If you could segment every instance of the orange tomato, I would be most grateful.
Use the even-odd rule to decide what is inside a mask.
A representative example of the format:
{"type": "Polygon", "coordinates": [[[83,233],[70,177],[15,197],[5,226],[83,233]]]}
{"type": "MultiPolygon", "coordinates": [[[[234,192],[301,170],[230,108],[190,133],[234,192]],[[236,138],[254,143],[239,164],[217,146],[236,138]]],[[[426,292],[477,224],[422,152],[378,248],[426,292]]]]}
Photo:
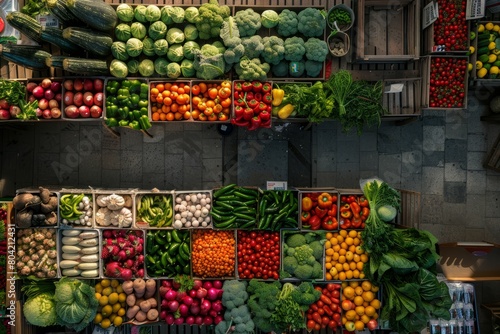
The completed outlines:
{"type": "Polygon", "coordinates": [[[197,119],[198,119],[200,114],[198,110],[193,110],[191,113],[191,117],[196,120],[197,119]]]}
{"type": "Polygon", "coordinates": [[[214,113],[220,113],[223,109],[222,105],[220,104],[216,104],[213,109],[214,109],[214,113]]]}
{"type": "Polygon", "coordinates": [[[206,121],[207,119],[207,117],[204,113],[200,113],[199,116],[199,120],[202,121],[206,121]]]}
{"type": "Polygon", "coordinates": [[[163,113],[161,114],[160,115],[160,121],[164,121],[167,120],[168,116],[167,118],[168,115],[163,113]]]}
{"type": "Polygon", "coordinates": [[[188,111],[183,114],[183,118],[186,120],[189,120],[191,117],[191,113],[188,111]]]}
{"type": "Polygon", "coordinates": [[[174,113],[178,111],[179,105],[176,103],[172,103],[171,108],[172,112],[174,112],[174,113]]]}
{"type": "Polygon", "coordinates": [[[231,88],[231,81],[227,80],[225,80],[221,83],[221,87],[224,87],[231,88]]]}
{"type": "Polygon", "coordinates": [[[201,82],[200,84],[199,82],[200,93],[204,93],[206,92],[208,88],[206,83],[201,82]]]}
{"type": "Polygon", "coordinates": [[[201,110],[199,111],[204,111],[207,107],[206,103],[205,102],[201,102],[197,104],[197,109],[201,110]]]}
{"type": "Polygon", "coordinates": [[[209,100],[207,101],[206,102],[206,106],[212,108],[215,106],[215,102],[213,100],[209,100]]]}
{"type": "Polygon", "coordinates": [[[201,102],[201,98],[197,96],[195,96],[192,98],[192,102],[194,106],[196,106],[201,102]]]}
{"type": "Polygon", "coordinates": [[[173,104],[172,98],[169,97],[165,97],[163,100],[163,104],[168,106],[172,105],[172,102],[173,104]]]}
{"type": "Polygon", "coordinates": [[[155,121],[159,121],[160,119],[160,114],[158,112],[154,112],[152,115],[152,120],[155,121]]]}
{"type": "Polygon", "coordinates": [[[227,108],[231,106],[231,97],[230,99],[229,97],[225,99],[220,102],[220,103],[223,108],[227,108]]]}
{"type": "Polygon", "coordinates": [[[177,92],[179,88],[180,87],[176,84],[174,84],[170,87],[170,91],[173,92],[177,92]]]}
{"type": "Polygon", "coordinates": [[[175,120],[174,119],[174,113],[170,112],[166,114],[166,120],[171,121],[175,120]]]}
{"type": "Polygon", "coordinates": [[[194,84],[191,90],[194,96],[195,95],[199,95],[200,93],[200,86],[195,84],[195,86],[194,84]]]}
{"type": "Polygon", "coordinates": [[[209,115],[208,116],[208,121],[217,121],[218,119],[217,114],[213,113],[209,115]]]}
{"type": "Polygon", "coordinates": [[[208,95],[211,99],[215,99],[217,97],[218,93],[218,92],[217,88],[212,88],[208,91],[208,95]]]}
{"type": "Polygon", "coordinates": [[[204,114],[208,116],[212,114],[213,114],[213,108],[209,107],[207,107],[203,112],[204,114]]]}
{"type": "Polygon", "coordinates": [[[150,94],[155,96],[159,94],[159,90],[155,87],[156,88],[152,88],[150,91],[150,94]]]}
{"type": "Polygon", "coordinates": [[[223,87],[218,91],[218,95],[221,99],[225,99],[230,97],[231,93],[231,89],[227,87],[223,87]]]}
{"type": "Polygon", "coordinates": [[[164,88],[166,91],[170,91],[172,86],[172,84],[173,83],[169,82],[164,84],[164,88]]]}
{"type": "Polygon", "coordinates": [[[156,85],[156,88],[160,93],[164,91],[165,87],[163,83],[160,83],[156,85]]]}
{"type": "Polygon", "coordinates": [[[218,120],[221,121],[227,121],[228,119],[228,115],[224,113],[219,113],[218,116],[218,120]]]}

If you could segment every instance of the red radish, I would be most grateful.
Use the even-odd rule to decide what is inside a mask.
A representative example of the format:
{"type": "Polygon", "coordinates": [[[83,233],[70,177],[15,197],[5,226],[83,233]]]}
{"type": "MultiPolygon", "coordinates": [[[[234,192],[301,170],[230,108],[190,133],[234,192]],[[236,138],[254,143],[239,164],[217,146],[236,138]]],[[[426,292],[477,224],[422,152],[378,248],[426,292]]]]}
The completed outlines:
{"type": "Polygon", "coordinates": [[[213,321],[212,317],[208,316],[205,316],[203,319],[203,325],[205,325],[209,326],[213,324],[213,321]]]}
{"type": "Polygon", "coordinates": [[[94,87],[94,90],[97,92],[102,92],[104,89],[104,81],[102,79],[96,78],[93,83],[94,87]]]}
{"type": "Polygon", "coordinates": [[[50,111],[52,118],[60,118],[61,116],[61,110],[57,107],[53,107],[55,108],[51,108],[50,111]]]}
{"type": "Polygon", "coordinates": [[[115,261],[116,262],[111,262],[106,265],[105,274],[107,277],[118,278],[119,278],[122,270],[119,263],[115,261]]]}
{"type": "Polygon", "coordinates": [[[169,280],[165,280],[163,281],[162,282],[162,286],[166,287],[171,288],[171,286],[172,286],[170,281],[169,280]]]}
{"type": "Polygon", "coordinates": [[[83,103],[88,106],[91,107],[94,103],[93,93],[88,91],[86,91],[83,95],[83,103]]]}
{"type": "Polygon", "coordinates": [[[44,89],[49,89],[51,87],[52,81],[51,79],[47,78],[46,78],[41,81],[40,86],[44,89]]]}
{"type": "Polygon", "coordinates": [[[21,109],[17,106],[13,106],[15,105],[9,107],[9,112],[12,117],[12,118],[16,118],[18,114],[19,115],[21,113],[21,109]]]}
{"type": "Polygon", "coordinates": [[[173,325],[175,321],[175,319],[174,315],[170,314],[166,314],[165,318],[164,318],[167,324],[169,325],[173,325]]]}
{"type": "Polygon", "coordinates": [[[200,306],[200,310],[201,312],[206,314],[211,308],[211,302],[205,299],[201,302],[200,306]]]}
{"type": "Polygon", "coordinates": [[[78,92],[74,94],[73,101],[74,104],[79,107],[80,106],[83,104],[83,93],[79,92],[78,92]]]}
{"type": "Polygon", "coordinates": [[[164,298],[168,301],[172,301],[176,300],[177,296],[177,292],[175,290],[171,289],[165,293],[164,298]]]}
{"type": "Polygon", "coordinates": [[[101,92],[99,92],[94,94],[94,104],[98,106],[102,106],[103,104],[104,94],[101,92]]]}
{"type": "Polygon", "coordinates": [[[50,89],[55,93],[57,93],[61,91],[61,83],[57,81],[53,81],[51,84],[50,89]]]}
{"type": "Polygon", "coordinates": [[[126,281],[129,280],[131,280],[133,278],[133,274],[131,270],[127,268],[123,268],[120,272],[120,278],[126,281]]]}
{"type": "Polygon", "coordinates": [[[64,94],[64,103],[65,105],[69,105],[73,104],[74,93],[70,91],[66,91],[64,94]]]}
{"type": "Polygon", "coordinates": [[[222,289],[223,283],[222,281],[218,280],[214,280],[212,283],[213,288],[218,289],[222,289]]]}
{"type": "Polygon", "coordinates": [[[197,304],[193,303],[190,307],[190,313],[194,315],[198,315],[200,312],[200,306],[197,304]]]}
{"type": "Polygon", "coordinates": [[[208,290],[208,289],[212,288],[212,285],[211,281],[204,281],[203,284],[203,288],[208,290]]]}
{"type": "Polygon", "coordinates": [[[55,93],[49,88],[44,91],[44,97],[48,100],[50,100],[54,98],[55,97],[55,93]]]}
{"type": "Polygon", "coordinates": [[[83,90],[87,91],[91,91],[90,92],[94,90],[94,86],[93,81],[94,80],[86,78],[88,79],[84,79],[83,84],[83,90]]]}
{"type": "Polygon", "coordinates": [[[183,317],[187,317],[189,314],[189,308],[188,306],[184,304],[180,304],[178,308],[180,316],[183,317]]]}
{"type": "Polygon", "coordinates": [[[58,108],[59,106],[59,104],[56,99],[52,99],[48,101],[48,108],[52,109],[53,108],[58,108]]]}
{"type": "Polygon", "coordinates": [[[193,289],[197,290],[198,289],[202,287],[203,283],[201,280],[194,280],[193,285],[193,289]]]}
{"type": "Polygon", "coordinates": [[[165,299],[162,299],[161,304],[161,309],[167,309],[168,307],[168,302],[170,302],[165,299]]]}
{"type": "Polygon", "coordinates": [[[168,307],[171,312],[176,312],[179,308],[179,303],[175,300],[168,302],[168,307]]]}
{"type": "Polygon", "coordinates": [[[198,288],[200,289],[196,290],[197,294],[196,292],[196,297],[200,299],[202,299],[206,297],[207,295],[207,290],[204,288],[198,288]]]}
{"type": "Polygon", "coordinates": [[[38,107],[43,110],[47,109],[48,107],[49,109],[49,103],[47,99],[43,98],[38,101],[38,107]]]}
{"type": "Polygon", "coordinates": [[[73,83],[74,89],[74,90],[79,91],[83,90],[83,80],[81,79],[74,79],[73,83]]]}
{"type": "Polygon", "coordinates": [[[134,264],[134,261],[131,259],[127,259],[124,264],[124,267],[127,268],[132,268],[134,264]]]}
{"type": "Polygon", "coordinates": [[[113,236],[112,231],[110,230],[107,230],[103,231],[103,237],[108,238],[112,238],[113,236]]]}
{"type": "Polygon", "coordinates": [[[11,116],[9,112],[9,110],[4,109],[0,109],[0,119],[3,120],[7,120],[11,118],[11,116]]]}
{"type": "Polygon", "coordinates": [[[9,109],[10,106],[6,99],[0,99],[0,109],[9,109]]]}
{"type": "Polygon", "coordinates": [[[44,109],[42,113],[43,118],[46,119],[50,119],[52,118],[50,109],[44,109]]]}
{"type": "Polygon", "coordinates": [[[223,292],[221,290],[213,288],[211,288],[207,290],[206,298],[211,301],[214,301],[218,299],[219,297],[219,292],[223,292]]]}
{"type": "Polygon", "coordinates": [[[40,86],[36,86],[33,90],[32,92],[33,96],[37,99],[40,99],[44,97],[44,89],[40,86]]]}
{"type": "Polygon", "coordinates": [[[175,325],[180,325],[184,323],[184,318],[180,317],[178,318],[176,318],[174,322],[175,325]]]}
{"type": "Polygon", "coordinates": [[[26,88],[28,92],[28,93],[32,93],[34,89],[34,88],[38,86],[38,84],[34,82],[28,82],[26,86],[26,88]]]}
{"type": "MultiPolygon", "coordinates": [[[[90,110],[87,106],[83,105],[78,108],[78,109],[80,116],[84,118],[89,118],[90,116],[90,110]]],[[[120,257],[120,259],[126,260],[126,253],[124,257],[120,257]]]]}
{"type": "Polygon", "coordinates": [[[185,320],[186,324],[191,325],[195,324],[195,317],[193,316],[187,316],[185,320]]]}

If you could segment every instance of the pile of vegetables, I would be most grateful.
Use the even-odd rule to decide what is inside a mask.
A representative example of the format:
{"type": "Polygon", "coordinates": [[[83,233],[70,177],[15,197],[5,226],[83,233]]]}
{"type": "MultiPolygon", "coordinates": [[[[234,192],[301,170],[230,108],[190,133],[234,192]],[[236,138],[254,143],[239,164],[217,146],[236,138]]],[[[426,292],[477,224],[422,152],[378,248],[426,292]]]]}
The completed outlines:
{"type": "Polygon", "coordinates": [[[234,231],[199,229],[192,231],[192,251],[191,256],[192,272],[193,276],[203,278],[212,278],[235,277],[235,253],[236,243],[234,231]]]}
{"type": "Polygon", "coordinates": [[[36,110],[38,106],[36,101],[26,103],[26,87],[22,81],[0,79],[0,120],[19,119],[24,120],[37,119],[36,110]]]}
{"type": "Polygon", "coordinates": [[[223,284],[221,280],[204,281],[196,279],[194,280],[187,276],[178,276],[171,280],[165,280],[161,281],[160,292],[160,299],[161,303],[160,310],[160,319],[170,325],[174,324],[177,325],[185,324],[192,325],[218,325],[223,319],[223,306],[222,302],[223,292],[223,284]]]}
{"type": "Polygon", "coordinates": [[[361,331],[366,327],[371,331],[372,331],[378,328],[378,320],[379,314],[377,313],[380,308],[381,304],[380,300],[377,298],[379,289],[380,288],[369,281],[365,280],[366,281],[355,281],[343,282],[342,285],[341,306],[343,313],[343,319],[345,319],[344,327],[350,331],[357,330],[361,331]]]}
{"type": "Polygon", "coordinates": [[[99,276],[99,234],[97,230],[65,229],[61,231],[61,255],[62,259],[59,264],[62,276],[80,276],[86,278],[94,278],[99,276]]]}
{"type": "Polygon", "coordinates": [[[96,206],[95,222],[97,226],[105,227],[128,228],[132,227],[133,219],[133,201],[131,195],[122,195],[113,193],[108,195],[104,194],[97,196],[95,200],[96,206]]]}
{"type": "Polygon", "coordinates": [[[392,301],[383,306],[380,318],[388,322],[388,326],[393,330],[403,334],[422,330],[426,327],[429,319],[434,318],[450,319],[449,309],[452,303],[446,283],[438,281],[436,274],[436,262],[440,256],[436,253],[437,239],[428,231],[413,228],[397,229],[383,221],[395,217],[387,214],[398,210],[400,203],[400,193],[380,179],[371,179],[363,182],[361,187],[370,207],[370,213],[366,221],[366,227],[362,232],[363,248],[369,255],[369,262],[364,267],[365,278],[382,289],[383,293],[383,300],[392,301]]]}
{"type": "Polygon", "coordinates": [[[231,116],[232,104],[232,83],[228,80],[224,80],[221,82],[193,82],[192,91],[192,108],[191,115],[193,120],[206,121],[218,121],[223,122],[228,121],[231,116]]]}
{"type": "Polygon", "coordinates": [[[57,195],[46,188],[39,187],[39,193],[22,192],[17,194],[13,199],[13,206],[16,211],[15,220],[16,226],[22,228],[44,226],[56,226],[58,222],[58,216],[57,212],[58,204],[58,199],[57,195]]]}
{"type": "Polygon", "coordinates": [[[233,183],[216,190],[213,194],[213,204],[210,213],[212,218],[213,224],[216,229],[249,228],[256,226],[258,200],[259,194],[258,190],[245,187],[237,186],[233,183]]]}
{"type": "Polygon", "coordinates": [[[137,227],[150,227],[159,228],[172,226],[173,218],[172,196],[169,194],[150,193],[152,194],[137,195],[136,200],[136,212],[135,223],[137,227]]]}
{"type": "Polygon", "coordinates": [[[103,329],[109,328],[112,324],[115,327],[120,327],[125,319],[127,303],[126,302],[127,296],[123,289],[122,284],[116,279],[108,280],[110,279],[101,279],[95,285],[95,297],[98,301],[99,305],[95,316],[92,323],[99,325],[103,329]]]}
{"type": "Polygon", "coordinates": [[[320,230],[336,230],[339,226],[337,219],[338,205],[338,194],[326,191],[325,191],[323,192],[305,192],[300,194],[301,198],[301,223],[303,229],[320,230]]]}
{"type": "Polygon", "coordinates": [[[95,317],[98,307],[98,301],[95,297],[95,290],[86,281],[70,278],[62,278],[58,281],[52,281],[46,280],[36,281],[30,280],[23,285],[22,290],[28,298],[23,306],[23,314],[28,322],[36,326],[44,327],[54,325],[64,326],[77,332],[83,330],[95,317]]]}
{"type": "Polygon", "coordinates": [[[271,128],[272,94],[272,83],[255,80],[253,81],[234,81],[234,116],[231,120],[231,123],[239,126],[243,126],[247,128],[247,130],[256,130],[260,128],[271,128]]]}
{"type": "Polygon", "coordinates": [[[319,331],[326,328],[335,332],[338,327],[342,327],[340,300],[340,293],[341,285],[336,283],[328,283],[324,285],[315,285],[315,289],[321,292],[321,295],[319,299],[311,305],[307,311],[307,320],[306,327],[309,332],[314,330],[319,331]]]}
{"type": "Polygon", "coordinates": [[[250,310],[246,304],[248,299],[248,294],[246,290],[248,284],[246,281],[230,280],[226,280],[223,284],[222,304],[225,308],[224,316],[224,320],[220,321],[215,327],[215,334],[225,334],[233,328],[232,333],[237,334],[249,334],[254,333],[255,325],[251,317],[250,310]]]}
{"type": "Polygon", "coordinates": [[[80,193],[68,193],[66,194],[62,193],[60,199],[60,209],[61,223],[65,225],[75,226],[82,227],[92,227],[93,221],[93,206],[92,195],[88,194],[80,193]]]}
{"type": "Polygon", "coordinates": [[[303,280],[323,279],[323,260],[325,238],[323,233],[317,232],[291,232],[287,231],[283,234],[284,242],[282,247],[283,249],[282,278],[294,277],[303,280]]]}
{"type": "Polygon", "coordinates": [[[36,109],[37,117],[43,117],[43,119],[61,118],[62,86],[60,81],[45,78],[38,82],[31,81],[27,83],[26,88],[28,95],[28,101],[30,102],[37,101],[39,107],[36,109]]]}
{"type": "MultiPolygon", "coordinates": [[[[340,210],[339,208],[340,216],[340,229],[348,229],[352,228],[357,229],[363,229],[365,226],[365,222],[370,212],[369,204],[365,197],[361,195],[341,195],[340,198],[340,210]]],[[[394,219],[396,212],[395,209],[392,213],[394,219]]]]}
{"type": "Polygon", "coordinates": [[[303,282],[296,286],[289,282],[283,284],[278,281],[270,283],[253,279],[249,283],[247,289],[249,296],[247,304],[252,314],[252,319],[257,329],[263,332],[274,332],[279,333],[299,330],[306,328],[305,317],[305,312],[309,309],[310,305],[317,301],[321,296],[321,292],[315,289],[311,282],[303,282]]]}
{"type": "Polygon", "coordinates": [[[43,228],[25,228],[17,230],[16,239],[17,246],[16,266],[18,275],[22,277],[31,276],[39,278],[56,278],[58,269],[57,259],[56,240],[57,234],[55,229],[43,228]]]}
{"type": "Polygon", "coordinates": [[[149,230],[146,234],[146,265],[147,275],[154,278],[163,277],[173,277],[177,275],[190,274],[191,270],[190,261],[190,234],[189,230],[184,230],[180,231],[174,230],[149,230]]]}
{"type": "Polygon", "coordinates": [[[122,283],[122,287],[123,291],[126,295],[126,301],[128,308],[126,315],[128,321],[137,324],[137,323],[141,324],[149,321],[152,322],[158,320],[159,314],[157,307],[156,291],[157,285],[155,280],[151,279],[146,280],[139,278],[132,281],[128,280],[122,283]]]}
{"type": "Polygon", "coordinates": [[[144,234],[142,230],[134,230],[114,229],[112,230],[103,230],[102,235],[101,256],[104,269],[104,276],[110,278],[119,278],[125,280],[130,280],[133,278],[144,278],[144,234]]]}
{"type": "Polygon", "coordinates": [[[152,120],[155,121],[173,121],[190,120],[194,106],[191,106],[191,98],[190,94],[191,88],[189,82],[178,82],[154,82],[150,83],[150,93],[152,120]]]}
{"type": "Polygon", "coordinates": [[[211,209],[211,198],[210,193],[202,192],[187,192],[185,193],[177,193],[175,197],[175,214],[173,227],[177,229],[193,227],[194,228],[208,228],[212,226],[211,222],[211,218],[209,214],[211,209]]]}
{"type": "Polygon", "coordinates": [[[238,277],[241,279],[249,279],[256,278],[265,280],[270,279],[279,280],[280,258],[280,239],[279,232],[263,231],[247,231],[237,230],[237,265],[238,277]]]}
{"type": "Polygon", "coordinates": [[[76,78],[74,79],[65,79],[62,84],[64,89],[63,99],[64,107],[64,116],[68,118],[99,118],[102,116],[104,99],[104,81],[100,78],[76,78]]]}
{"type": "Polygon", "coordinates": [[[325,280],[340,280],[342,281],[354,279],[362,279],[366,276],[363,271],[365,265],[368,261],[368,257],[363,248],[362,245],[361,231],[353,230],[348,231],[344,230],[340,230],[339,232],[330,232],[326,234],[325,251],[325,267],[326,271],[325,276],[325,280]]]}
{"type": "Polygon", "coordinates": [[[298,223],[297,219],[298,213],[298,200],[296,191],[286,190],[281,191],[273,190],[263,191],[259,199],[259,222],[257,228],[264,230],[278,231],[283,228],[298,228],[298,223]]]}

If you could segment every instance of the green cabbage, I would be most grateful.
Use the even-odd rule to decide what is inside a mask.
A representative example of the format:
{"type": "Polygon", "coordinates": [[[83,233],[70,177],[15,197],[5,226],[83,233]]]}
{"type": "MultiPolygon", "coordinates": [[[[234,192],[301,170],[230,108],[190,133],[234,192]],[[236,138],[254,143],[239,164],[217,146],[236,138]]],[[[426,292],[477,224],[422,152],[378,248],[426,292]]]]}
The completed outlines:
{"type": "Polygon", "coordinates": [[[154,56],[156,55],[154,45],[154,40],[151,38],[147,37],[141,42],[143,42],[143,46],[142,53],[147,56],[150,57],[154,56]]]}
{"type": "Polygon", "coordinates": [[[191,24],[187,24],[184,28],[183,32],[187,41],[193,41],[197,39],[198,39],[198,31],[195,25],[191,24]]]}
{"type": "Polygon", "coordinates": [[[174,23],[183,23],[185,15],[185,12],[183,8],[182,7],[174,6],[176,7],[172,7],[170,11],[170,15],[174,23]]]}
{"type": "Polygon", "coordinates": [[[159,39],[154,42],[154,51],[157,56],[162,56],[167,54],[168,50],[168,42],[164,39],[159,39]]]}
{"type": "Polygon", "coordinates": [[[167,30],[166,39],[169,44],[183,43],[185,39],[185,36],[182,30],[174,27],[167,30]]]}
{"type": "Polygon", "coordinates": [[[185,20],[190,23],[196,23],[196,20],[199,15],[199,11],[197,7],[191,6],[185,9],[184,16],[185,20]]]}
{"type": "Polygon", "coordinates": [[[131,28],[128,24],[124,23],[119,23],[115,28],[115,34],[116,38],[120,41],[126,42],[128,39],[132,37],[131,32],[131,28]]]}
{"type": "Polygon", "coordinates": [[[116,8],[116,12],[119,19],[124,22],[131,22],[134,18],[134,10],[130,5],[123,3],[116,8]]]}
{"type": "Polygon", "coordinates": [[[134,74],[138,72],[139,61],[136,59],[130,59],[126,64],[126,68],[127,66],[128,73],[134,74]]]}
{"type": "Polygon", "coordinates": [[[181,62],[180,67],[182,74],[182,76],[187,78],[188,77],[194,77],[196,73],[196,72],[193,66],[193,61],[188,59],[185,59],[181,62]]]}
{"type": "Polygon", "coordinates": [[[198,43],[194,41],[187,41],[189,42],[184,43],[183,48],[184,57],[188,59],[193,60],[194,58],[194,54],[195,50],[200,50],[200,47],[198,43]]]}
{"type": "Polygon", "coordinates": [[[143,59],[139,64],[138,69],[140,74],[144,77],[149,77],[154,75],[155,70],[154,66],[154,62],[150,59],[143,59]]]}
{"type": "Polygon", "coordinates": [[[181,68],[179,64],[175,62],[174,62],[167,64],[167,76],[170,78],[174,79],[178,78],[181,74],[181,68]]]}
{"type": "Polygon", "coordinates": [[[171,12],[171,8],[173,8],[173,7],[169,5],[166,5],[161,8],[161,21],[165,23],[167,25],[169,25],[173,23],[173,20],[170,14],[171,12]]]}
{"type": "Polygon", "coordinates": [[[143,43],[140,39],[136,38],[130,38],[126,43],[126,48],[127,52],[131,57],[135,57],[139,56],[142,52],[143,48],[143,43]]]}
{"type": "Polygon", "coordinates": [[[125,42],[120,41],[116,41],[112,43],[111,48],[111,52],[114,58],[119,59],[117,60],[127,61],[129,57],[127,51],[125,42]]]}
{"type": "Polygon", "coordinates": [[[146,36],[147,32],[145,25],[140,22],[133,22],[130,28],[132,37],[139,38],[137,39],[142,39],[146,36]]]}
{"type": "Polygon", "coordinates": [[[380,219],[385,222],[390,222],[395,218],[397,214],[397,210],[395,207],[388,205],[383,205],[377,209],[377,213],[380,219]]]}
{"type": "Polygon", "coordinates": [[[126,63],[117,59],[113,59],[111,62],[110,67],[110,72],[114,77],[121,78],[125,78],[128,74],[128,68],[126,63]]]}
{"type": "Polygon", "coordinates": [[[160,20],[161,16],[161,11],[159,7],[155,5],[151,4],[147,6],[145,15],[146,19],[150,22],[154,22],[160,20]]]}
{"type": "Polygon", "coordinates": [[[154,62],[154,68],[156,73],[162,76],[168,75],[167,74],[167,67],[169,64],[168,60],[162,57],[158,57],[154,62]]]}
{"type": "Polygon", "coordinates": [[[277,12],[273,10],[265,10],[261,15],[261,23],[263,27],[268,28],[273,28],[277,26],[279,22],[279,16],[277,12]]]}
{"type": "Polygon", "coordinates": [[[148,36],[152,38],[154,40],[165,38],[167,32],[167,28],[166,24],[161,21],[156,21],[149,26],[148,31],[148,36]]]}
{"type": "Polygon", "coordinates": [[[95,316],[98,308],[98,301],[95,297],[95,290],[87,283],[81,280],[63,277],[59,281],[54,283],[56,286],[54,297],[57,319],[57,323],[78,332],[84,329],[95,316]]]}
{"type": "Polygon", "coordinates": [[[169,47],[167,54],[168,59],[173,62],[179,62],[184,58],[183,49],[183,45],[181,44],[174,44],[169,47]]]}
{"type": "Polygon", "coordinates": [[[50,293],[43,293],[35,297],[30,298],[24,303],[23,308],[23,313],[26,319],[29,323],[33,325],[42,327],[51,326],[56,324],[56,312],[55,303],[53,297],[50,293]]]}
{"type": "Polygon", "coordinates": [[[146,15],[147,7],[143,5],[137,5],[135,8],[134,12],[134,16],[136,20],[136,21],[144,23],[148,22],[147,21],[146,15]]]}

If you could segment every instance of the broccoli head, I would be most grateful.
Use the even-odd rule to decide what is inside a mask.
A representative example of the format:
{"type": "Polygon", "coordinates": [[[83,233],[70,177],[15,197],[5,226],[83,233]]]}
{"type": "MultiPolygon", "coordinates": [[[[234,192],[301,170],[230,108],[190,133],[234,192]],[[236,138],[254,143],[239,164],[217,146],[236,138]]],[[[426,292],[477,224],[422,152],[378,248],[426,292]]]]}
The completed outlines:
{"type": "Polygon", "coordinates": [[[317,262],[316,258],[312,255],[310,256],[306,259],[305,263],[310,265],[313,266],[316,262],[317,264],[317,262]]]}
{"type": "Polygon", "coordinates": [[[194,20],[195,25],[198,30],[200,39],[208,39],[218,37],[220,34],[220,32],[224,19],[230,16],[230,10],[229,6],[225,5],[219,5],[218,0],[209,0],[208,2],[201,5],[198,10],[199,14],[194,20]]]}
{"type": "Polygon", "coordinates": [[[245,56],[251,59],[254,58],[258,58],[261,54],[264,49],[264,46],[262,37],[258,35],[254,35],[250,37],[245,37],[241,39],[241,41],[245,49],[245,56]]]}
{"type": "MultiPolygon", "coordinates": [[[[288,74],[288,68],[289,66],[288,61],[284,60],[281,60],[277,65],[273,65],[272,68],[272,72],[273,76],[280,77],[286,77],[288,74]]],[[[287,243],[283,244],[286,245],[286,244],[287,243]]]]}
{"type": "Polygon", "coordinates": [[[311,243],[316,240],[321,239],[322,236],[321,236],[320,232],[307,232],[306,234],[305,232],[306,243],[311,243]]]}
{"type": "Polygon", "coordinates": [[[317,261],[315,261],[315,262],[313,265],[313,270],[312,277],[310,278],[317,279],[323,278],[323,267],[321,263],[317,261]]]}
{"type": "Polygon", "coordinates": [[[237,11],[235,15],[234,14],[234,19],[236,23],[241,37],[250,36],[255,35],[257,31],[261,28],[261,18],[260,14],[256,12],[251,8],[246,9],[237,11]]]}
{"type": "Polygon", "coordinates": [[[320,260],[322,258],[324,250],[323,244],[320,241],[316,240],[308,244],[312,248],[313,252],[313,256],[314,256],[316,260],[320,260]]]}
{"type": "Polygon", "coordinates": [[[304,40],[300,37],[296,36],[294,36],[286,39],[284,43],[285,53],[285,59],[289,61],[294,61],[296,62],[301,61],[306,51],[304,44],[304,40]]]}
{"type": "Polygon", "coordinates": [[[294,256],[295,252],[295,248],[291,248],[289,247],[286,252],[286,255],[289,256],[294,256]]]}
{"type": "Polygon", "coordinates": [[[247,306],[248,305],[240,305],[240,306],[231,310],[230,313],[234,323],[236,324],[247,323],[251,318],[250,312],[247,306]]]}
{"type": "Polygon", "coordinates": [[[306,280],[311,279],[313,271],[313,267],[307,264],[299,264],[295,270],[294,272],[294,276],[299,279],[304,280],[306,280]]]}
{"type": "Polygon", "coordinates": [[[329,52],[328,45],[324,40],[320,40],[319,38],[311,37],[304,43],[306,51],[305,55],[307,59],[320,62],[324,62],[329,52]]]}
{"type": "Polygon", "coordinates": [[[298,264],[297,259],[293,256],[285,256],[283,260],[283,270],[293,275],[294,271],[298,264]]]}
{"type": "Polygon", "coordinates": [[[314,258],[313,255],[313,251],[311,247],[308,246],[310,245],[305,244],[303,245],[295,248],[295,252],[294,255],[297,260],[298,264],[303,264],[308,263],[308,261],[312,258],[310,257],[314,258]]]}
{"type": "Polygon", "coordinates": [[[246,290],[247,284],[245,281],[230,280],[226,280],[223,285],[223,294],[221,299],[222,303],[228,310],[239,307],[246,304],[245,303],[248,298],[248,294],[246,290]]]}
{"type": "Polygon", "coordinates": [[[305,64],[305,68],[306,74],[308,77],[318,77],[323,69],[323,67],[324,63],[311,60],[306,60],[305,64]]]}
{"type": "Polygon", "coordinates": [[[240,62],[235,64],[234,68],[240,80],[258,80],[263,81],[267,80],[267,74],[270,70],[270,65],[267,63],[262,63],[259,58],[250,59],[244,55],[240,60],[240,62]]]}
{"type": "Polygon", "coordinates": [[[324,31],[326,27],[326,19],[324,11],[313,7],[309,7],[300,11],[297,16],[298,22],[298,31],[307,37],[317,37],[323,35],[324,31]]]}
{"type": "Polygon", "coordinates": [[[300,77],[304,74],[305,70],[305,62],[303,61],[291,61],[289,65],[289,73],[291,77],[300,77]]]}
{"type": "Polygon", "coordinates": [[[302,306],[307,307],[305,310],[307,311],[308,307],[319,299],[321,295],[320,291],[314,289],[314,287],[311,282],[303,282],[298,285],[296,289],[291,294],[293,300],[302,306]]]}
{"type": "Polygon", "coordinates": [[[279,35],[285,37],[292,36],[296,34],[298,30],[298,16],[296,12],[287,9],[283,9],[279,15],[279,19],[277,27],[277,31],[279,35]]]}
{"type": "Polygon", "coordinates": [[[287,243],[288,247],[293,248],[301,246],[305,244],[306,244],[306,239],[304,235],[300,233],[292,233],[294,234],[289,235],[286,240],[286,245],[287,243]]]}
{"type": "Polygon", "coordinates": [[[263,38],[263,42],[264,48],[261,55],[265,61],[273,65],[277,65],[280,61],[284,59],[284,51],[285,53],[284,45],[284,41],[277,36],[267,36],[263,38]]]}

